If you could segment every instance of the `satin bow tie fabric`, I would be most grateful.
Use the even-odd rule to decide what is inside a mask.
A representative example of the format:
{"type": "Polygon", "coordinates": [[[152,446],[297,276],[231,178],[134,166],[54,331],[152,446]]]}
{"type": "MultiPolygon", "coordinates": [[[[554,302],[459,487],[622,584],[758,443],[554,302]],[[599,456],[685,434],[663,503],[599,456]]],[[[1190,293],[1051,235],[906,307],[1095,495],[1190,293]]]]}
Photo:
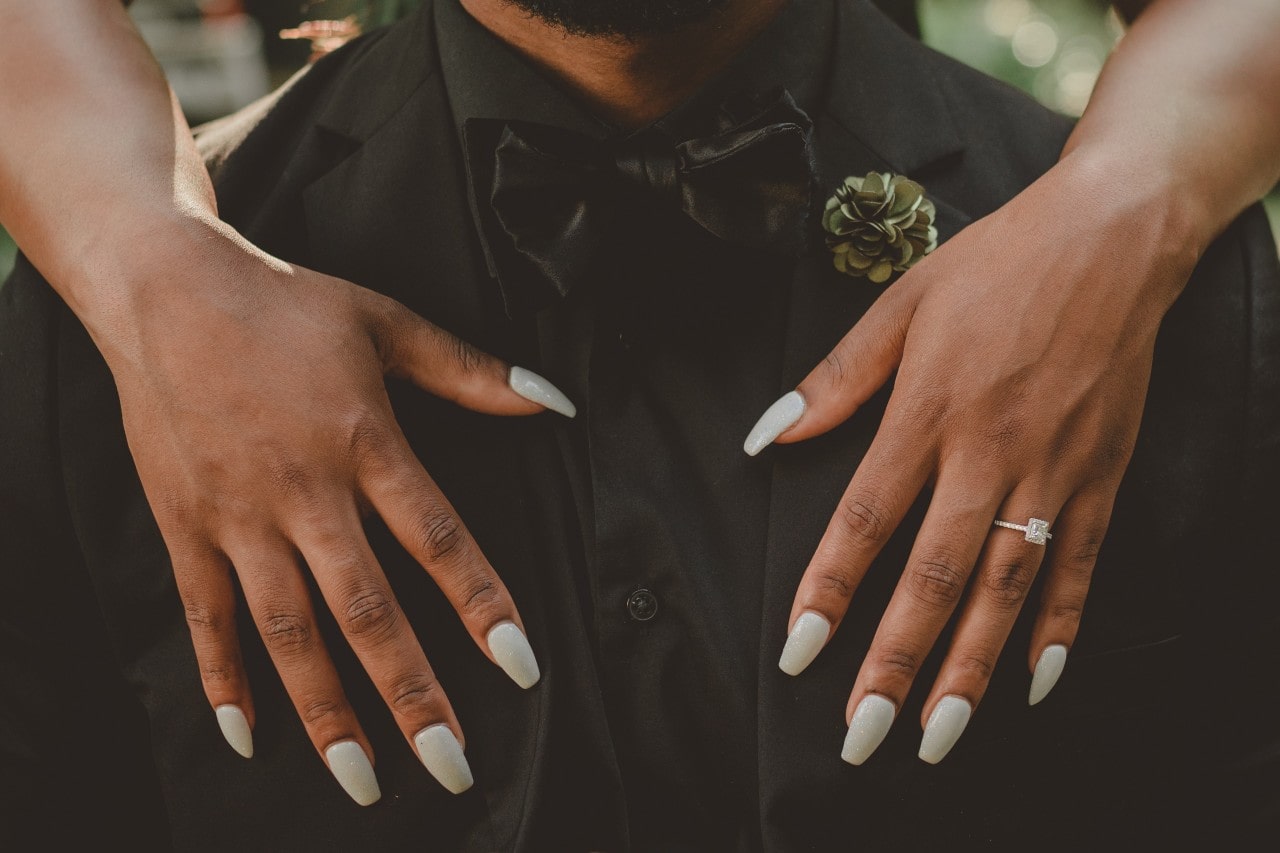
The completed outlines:
{"type": "Polygon", "coordinates": [[[548,306],[600,273],[607,255],[621,251],[651,251],[660,247],[625,246],[627,215],[661,215],[662,208],[686,217],[725,242],[755,250],[795,253],[803,248],[813,186],[809,118],[784,91],[764,107],[751,101],[749,111],[727,105],[720,110],[712,134],[676,143],[654,127],[625,138],[599,140],[561,128],[525,122],[473,119],[467,122],[466,133],[472,190],[491,272],[498,278],[507,315],[515,316],[548,306]]]}

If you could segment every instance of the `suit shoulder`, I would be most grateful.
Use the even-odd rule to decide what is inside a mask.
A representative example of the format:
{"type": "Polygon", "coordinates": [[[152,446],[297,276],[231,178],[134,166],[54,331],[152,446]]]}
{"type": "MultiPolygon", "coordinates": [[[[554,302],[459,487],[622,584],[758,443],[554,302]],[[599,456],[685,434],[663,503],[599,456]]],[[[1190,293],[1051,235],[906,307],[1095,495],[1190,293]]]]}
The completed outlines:
{"type": "Polygon", "coordinates": [[[953,124],[963,143],[970,170],[981,179],[972,188],[972,198],[978,208],[971,212],[977,215],[984,215],[1007,201],[1055,165],[1076,121],[1046,107],[1024,92],[935,50],[922,45],[922,59],[945,96],[953,124]]]}
{"type": "Polygon", "coordinates": [[[221,209],[230,215],[263,207],[274,191],[307,180],[306,170],[330,164],[332,149],[345,145],[344,132],[352,122],[369,121],[369,115],[390,114],[424,81],[432,77],[438,66],[432,20],[424,11],[361,36],[296,74],[275,92],[229,116],[196,129],[197,146],[213,178],[221,209]]]}

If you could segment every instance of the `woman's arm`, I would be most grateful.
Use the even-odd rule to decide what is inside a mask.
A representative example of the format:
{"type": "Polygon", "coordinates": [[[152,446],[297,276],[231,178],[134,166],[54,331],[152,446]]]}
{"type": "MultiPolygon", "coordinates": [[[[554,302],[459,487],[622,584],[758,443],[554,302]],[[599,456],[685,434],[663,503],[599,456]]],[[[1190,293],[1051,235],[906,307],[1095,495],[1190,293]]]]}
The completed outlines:
{"type": "Polygon", "coordinates": [[[122,265],[127,255],[119,247],[163,246],[169,234],[190,240],[193,224],[217,221],[213,191],[185,120],[160,70],[119,0],[0,0],[0,110],[4,129],[0,136],[0,219],[25,254],[90,328],[101,309],[125,299],[124,291],[140,283],[122,265]]]}
{"type": "Polygon", "coordinates": [[[1106,67],[1091,103],[1058,164],[1005,206],[967,228],[894,283],[828,358],[799,385],[801,405],[779,406],[760,420],[748,444],[802,441],[839,425],[897,372],[885,419],[799,585],[781,666],[792,675],[806,667],[839,624],[863,575],[919,493],[932,484],[929,510],[900,582],[857,677],[846,711],[850,727],[843,758],[858,765],[878,746],[945,625],[962,608],[945,660],[924,707],[921,758],[936,763],[952,747],[980,700],[1037,572],[1046,575],[1029,652],[1030,702],[1039,702],[1058,679],[1075,636],[1115,495],[1134,448],[1160,323],[1210,241],[1280,177],[1280,5],[1272,0],[1155,0],[1139,17],[1106,67]],[[1053,525],[1050,548],[991,525],[998,518],[1026,524],[1032,516],[1053,525]]]}
{"type": "MultiPolygon", "coordinates": [[[[1221,0],[1212,4],[1190,0],[1131,0],[1121,6],[1136,19],[1107,62],[1087,108],[1065,148],[1062,157],[1091,158],[1117,178],[1148,183],[1184,212],[1186,225],[1200,250],[1249,204],[1258,200],[1280,181],[1280,31],[1280,4],[1271,0],[1221,0]]],[[[1184,282],[1173,283],[1179,292],[1184,282]]]]}
{"type": "Polygon", "coordinates": [[[458,722],[365,539],[360,513],[370,505],[438,583],[482,651],[525,689],[538,681],[538,668],[511,597],[448,502],[424,471],[394,420],[383,379],[392,372],[460,405],[492,414],[533,414],[548,407],[572,416],[572,405],[543,379],[473,350],[391,300],[344,281],[284,263],[258,250],[216,218],[212,187],[167,84],[117,0],[0,0],[0,220],[87,328],[113,371],[133,460],[171,557],[208,700],[232,748],[252,756],[253,703],[236,636],[234,572],[258,629],[317,751],[352,798],[365,806],[379,797],[371,750],[319,634],[303,571],[309,571],[412,748],[444,786],[456,793],[470,785],[458,722]]]}

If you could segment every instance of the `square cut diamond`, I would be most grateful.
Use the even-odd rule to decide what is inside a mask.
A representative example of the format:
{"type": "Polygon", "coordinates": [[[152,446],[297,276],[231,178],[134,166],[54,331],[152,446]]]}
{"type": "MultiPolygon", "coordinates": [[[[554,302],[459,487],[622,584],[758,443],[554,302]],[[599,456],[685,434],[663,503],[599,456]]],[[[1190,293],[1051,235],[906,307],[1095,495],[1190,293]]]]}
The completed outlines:
{"type": "Polygon", "coordinates": [[[1049,526],[1047,521],[1035,518],[1031,518],[1028,523],[1025,534],[1025,540],[1032,543],[1040,545],[1044,545],[1047,543],[1049,526]]]}

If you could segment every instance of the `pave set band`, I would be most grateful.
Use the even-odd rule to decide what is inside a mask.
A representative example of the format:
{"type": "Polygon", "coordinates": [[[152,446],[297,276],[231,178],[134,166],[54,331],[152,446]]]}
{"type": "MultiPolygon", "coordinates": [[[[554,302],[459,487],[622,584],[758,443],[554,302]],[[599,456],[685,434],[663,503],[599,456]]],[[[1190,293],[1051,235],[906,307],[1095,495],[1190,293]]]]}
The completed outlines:
{"type": "Polygon", "coordinates": [[[993,522],[994,526],[1023,532],[1026,541],[1039,545],[1046,545],[1048,540],[1053,537],[1049,530],[1049,522],[1033,517],[1024,525],[998,519],[993,522]]]}

